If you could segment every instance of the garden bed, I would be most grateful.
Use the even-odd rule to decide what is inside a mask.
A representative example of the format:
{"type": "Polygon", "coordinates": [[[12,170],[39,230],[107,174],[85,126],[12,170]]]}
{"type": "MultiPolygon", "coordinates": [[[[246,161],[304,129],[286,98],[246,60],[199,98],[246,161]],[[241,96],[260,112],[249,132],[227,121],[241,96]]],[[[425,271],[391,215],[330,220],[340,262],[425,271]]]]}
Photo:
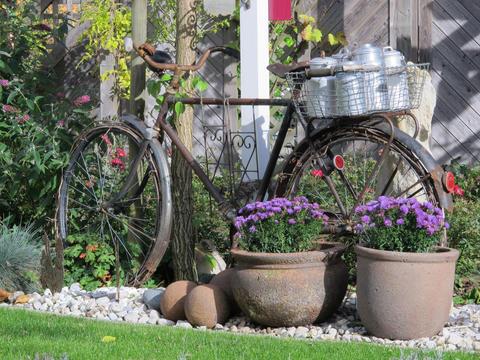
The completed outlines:
{"type": "MultiPolygon", "coordinates": [[[[317,340],[340,340],[344,342],[362,342],[413,348],[444,350],[480,351],[480,305],[468,305],[452,308],[449,321],[440,334],[431,338],[425,338],[407,341],[383,339],[369,336],[356,315],[356,295],[351,292],[340,308],[329,321],[317,325],[282,328],[269,328],[250,323],[247,318],[241,316],[233,317],[224,325],[217,324],[214,331],[250,334],[262,334],[276,337],[310,339],[317,340]]],[[[149,309],[143,302],[143,294],[147,289],[141,289],[122,287],[120,291],[120,302],[115,300],[116,288],[101,288],[91,292],[81,290],[79,284],[73,284],[70,288],[64,287],[61,293],[52,294],[48,289],[43,295],[33,293],[28,303],[15,305],[13,307],[22,308],[64,315],[71,315],[109,321],[147,324],[185,328],[194,328],[186,321],[173,322],[163,318],[157,310],[149,309]]],[[[205,326],[197,329],[206,330],[205,326]]],[[[0,306],[10,306],[5,303],[0,306]]]]}

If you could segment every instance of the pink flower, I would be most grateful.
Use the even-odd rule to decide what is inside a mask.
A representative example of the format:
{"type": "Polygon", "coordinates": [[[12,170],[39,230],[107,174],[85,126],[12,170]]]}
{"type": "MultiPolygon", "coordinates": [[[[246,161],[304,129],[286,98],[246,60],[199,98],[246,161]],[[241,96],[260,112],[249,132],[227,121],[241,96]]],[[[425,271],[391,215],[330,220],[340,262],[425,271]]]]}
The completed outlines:
{"type": "Polygon", "coordinates": [[[2,106],[2,110],[7,113],[10,112],[10,113],[14,113],[18,112],[18,109],[17,109],[11,105],[5,104],[2,106]]]}
{"type": "Polygon", "coordinates": [[[65,120],[62,119],[58,121],[56,125],[58,127],[64,127],[65,123],[65,120]]]}
{"type": "Polygon", "coordinates": [[[65,93],[63,92],[57,92],[55,95],[59,98],[63,99],[64,97],[65,99],[65,93]]]}
{"type": "Polygon", "coordinates": [[[462,196],[464,195],[464,191],[459,185],[455,185],[453,189],[453,192],[455,195],[462,196]]]}
{"type": "Polygon", "coordinates": [[[125,165],[122,160],[118,157],[116,157],[111,160],[111,164],[113,167],[117,167],[121,170],[123,171],[125,169],[125,165]]]}
{"type": "Polygon", "coordinates": [[[5,79],[0,79],[0,86],[4,87],[8,87],[9,85],[9,81],[5,79]]]}
{"type": "Polygon", "coordinates": [[[90,102],[90,96],[86,95],[84,95],[77,98],[73,101],[74,105],[78,107],[79,106],[86,104],[90,102]]]}
{"type": "Polygon", "coordinates": [[[126,155],[126,153],[123,148],[116,148],[116,155],[120,158],[125,157],[126,155]]]}
{"type": "Polygon", "coordinates": [[[23,116],[18,119],[19,124],[23,124],[29,120],[30,120],[30,116],[28,114],[24,114],[23,116]]]}
{"type": "Polygon", "coordinates": [[[107,145],[111,145],[112,144],[106,132],[105,134],[101,135],[101,137],[102,141],[106,143],[107,145]]]}
{"type": "Polygon", "coordinates": [[[322,170],[320,169],[316,169],[311,171],[311,175],[315,177],[323,177],[323,175],[324,175],[322,170]]]}

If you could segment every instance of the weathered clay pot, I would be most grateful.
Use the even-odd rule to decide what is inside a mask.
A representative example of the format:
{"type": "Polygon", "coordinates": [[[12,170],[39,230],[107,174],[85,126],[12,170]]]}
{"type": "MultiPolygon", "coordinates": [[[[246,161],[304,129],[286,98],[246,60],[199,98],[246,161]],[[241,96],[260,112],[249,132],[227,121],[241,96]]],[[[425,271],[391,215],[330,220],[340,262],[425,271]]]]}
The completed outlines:
{"type": "Polygon", "coordinates": [[[347,286],[348,274],[347,268],[341,258],[346,246],[339,243],[324,243],[314,251],[291,253],[254,253],[232,248],[232,254],[236,264],[236,270],[233,275],[232,287],[235,300],[242,310],[246,314],[255,322],[268,326],[295,326],[309,324],[327,319],[338,307],[344,298],[347,286]]]}
{"type": "Polygon", "coordinates": [[[377,250],[356,245],[355,250],[357,257],[357,310],[363,324],[370,333],[378,337],[403,340],[434,336],[441,330],[448,319],[452,300],[455,270],[455,265],[459,255],[459,251],[448,248],[438,248],[432,253],[408,253],[377,250]]]}

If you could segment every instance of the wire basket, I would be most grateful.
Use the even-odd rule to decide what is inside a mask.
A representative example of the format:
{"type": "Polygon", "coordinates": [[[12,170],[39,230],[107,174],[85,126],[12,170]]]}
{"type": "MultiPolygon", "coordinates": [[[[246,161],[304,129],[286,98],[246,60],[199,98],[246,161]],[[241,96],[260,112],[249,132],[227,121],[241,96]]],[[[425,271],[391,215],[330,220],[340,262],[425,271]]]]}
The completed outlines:
{"type": "Polygon", "coordinates": [[[379,71],[366,71],[340,72],[333,76],[320,77],[307,79],[305,72],[291,72],[286,74],[287,81],[292,90],[292,98],[299,114],[307,120],[315,118],[328,118],[362,116],[382,112],[393,112],[418,108],[420,104],[429,64],[410,64],[405,66],[384,68],[379,71]]]}

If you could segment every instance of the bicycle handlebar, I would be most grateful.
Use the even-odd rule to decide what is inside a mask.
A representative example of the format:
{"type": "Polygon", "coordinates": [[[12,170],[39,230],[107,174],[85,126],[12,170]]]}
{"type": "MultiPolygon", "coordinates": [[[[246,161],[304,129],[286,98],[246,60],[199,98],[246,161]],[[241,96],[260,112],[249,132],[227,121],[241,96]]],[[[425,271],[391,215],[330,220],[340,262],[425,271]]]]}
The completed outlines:
{"type": "Polygon", "coordinates": [[[218,52],[222,52],[227,55],[231,56],[238,60],[240,59],[240,56],[238,50],[222,46],[216,46],[208,48],[201,56],[199,60],[195,63],[191,65],[187,65],[167,63],[159,63],[153,60],[152,57],[155,51],[155,49],[151,44],[145,43],[139,46],[134,43],[133,47],[140,57],[142,57],[147,64],[151,67],[157,70],[163,71],[167,70],[176,71],[197,71],[204,65],[208,58],[212,53],[218,52]]]}

